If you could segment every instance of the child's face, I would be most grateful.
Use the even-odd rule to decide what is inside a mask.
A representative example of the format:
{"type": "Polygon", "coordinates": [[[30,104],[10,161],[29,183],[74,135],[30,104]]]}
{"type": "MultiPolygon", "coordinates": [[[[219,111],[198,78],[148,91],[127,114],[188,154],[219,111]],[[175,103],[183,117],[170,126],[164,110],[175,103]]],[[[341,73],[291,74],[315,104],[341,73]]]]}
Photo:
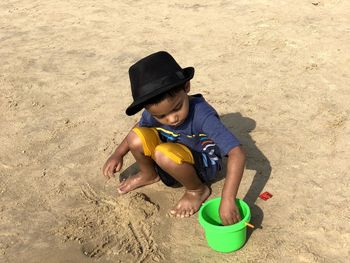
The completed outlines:
{"type": "Polygon", "coordinates": [[[188,93],[190,89],[190,85],[188,81],[185,88],[186,89],[179,92],[173,97],[169,97],[157,104],[147,106],[146,109],[151,113],[154,118],[162,124],[167,125],[174,126],[178,126],[182,124],[186,119],[188,115],[189,111],[189,100],[188,93]]]}

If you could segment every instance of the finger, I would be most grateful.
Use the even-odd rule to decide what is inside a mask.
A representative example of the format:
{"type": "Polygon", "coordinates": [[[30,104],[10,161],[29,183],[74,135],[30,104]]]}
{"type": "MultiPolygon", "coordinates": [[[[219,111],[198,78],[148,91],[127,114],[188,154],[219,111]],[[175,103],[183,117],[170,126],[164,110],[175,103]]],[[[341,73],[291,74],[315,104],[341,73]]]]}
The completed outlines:
{"type": "Polygon", "coordinates": [[[235,223],[235,220],[233,216],[231,215],[226,218],[227,225],[231,225],[235,223]]]}
{"type": "Polygon", "coordinates": [[[108,168],[105,168],[103,172],[103,175],[108,179],[109,178],[108,173],[108,168]]]}
{"type": "Polygon", "coordinates": [[[110,167],[108,174],[110,178],[113,177],[114,177],[115,169],[114,167],[110,167]]]}
{"type": "Polygon", "coordinates": [[[107,168],[107,174],[109,177],[113,177],[114,175],[115,164],[114,163],[110,163],[107,168]]]}
{"type": "Polygon", "coordinates": [[[222,218],[222,224],[226,226],[227,225],[229,224],[227,219],[226,218],[222,218]]]}
{"type": "Polygon", "coordinates": [[[110,173],[111,163],[107,162],[106,163],[104,166],[104,173],[105,177],[109,178],[110,176],[109,175],[110,173]]]}
{"type": "Polygon", "coordinates": [[[235,214],[233,218],[234,219],[234,223],[237,223],[241,221],[241,218],[239,213],[237,214],[235,214]]]}
{"type": "Polygon", "coordinates": [[[232,224],[236,223],[234,219],[232,218],[231,217],[228,221],[228,225],[232,225],[232,224]]]}
{"type": "Polygon", "coordinates": [[[119,162],[115,168],[115,172],[119,172],[121,170],[122,166],[121,162],[120,164],[119,162]]]}
{"type": "Polygon", "coordinates": [[[103,166],[102,171],[103,175],[106,176],[107,176],[106,169],[106,162],[103,166]]]}
{"type": "Polygon", "coordinates": [[[104,171],[104,175],[108,178],[109,178],[109,174],[110,164],[107,164],[104,171]]]}
{"type": "Polygon", "coordinates": [[[241,220],[241,216],[238,210],[237,209],[234,215],[234,216],[237,221],[236,222],[242,221],[241,220]]]}

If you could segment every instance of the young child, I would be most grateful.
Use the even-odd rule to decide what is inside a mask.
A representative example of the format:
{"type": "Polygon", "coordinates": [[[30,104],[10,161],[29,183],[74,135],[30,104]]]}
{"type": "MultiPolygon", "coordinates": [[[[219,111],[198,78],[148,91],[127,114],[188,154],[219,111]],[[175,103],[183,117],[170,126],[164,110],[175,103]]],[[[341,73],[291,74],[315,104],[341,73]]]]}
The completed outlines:
{"type": "Polygon", "coordinates": [[[178,217],[189,217],[198,211],[201,205],[209,196],[211,191],[207,184],[210,180],[214,179],[221,167],[222,157],[227,156],[227,172],[222,194],[222,198],[219,212],[224,226],[240,221],[240,215],[234,201],[235,200],[245,165],[245,155],[236,137],[223,125],[217,113],[205,100],[202,95],[187,95],[190,91],[190,81],[194,74],[194,67],[189,67],[182,69],[169,53],[162,51],[150,55],[140,60],[130,67],[129,72],[133,102],[126,110],[126,115],[131,116],[144,109],[140,120],[131,130],[104,165],[103,173],[108,179],[122,168],[124,156],[130,151],[133,155],[140,169],[138,173],[121,182],[118,188],[119,193],[123,194],[142,186],[148,185],[161,180],[169,186],[179,183],[185,187],[185,193],[176,206],[170,211],[170,215],[178,217]]]}

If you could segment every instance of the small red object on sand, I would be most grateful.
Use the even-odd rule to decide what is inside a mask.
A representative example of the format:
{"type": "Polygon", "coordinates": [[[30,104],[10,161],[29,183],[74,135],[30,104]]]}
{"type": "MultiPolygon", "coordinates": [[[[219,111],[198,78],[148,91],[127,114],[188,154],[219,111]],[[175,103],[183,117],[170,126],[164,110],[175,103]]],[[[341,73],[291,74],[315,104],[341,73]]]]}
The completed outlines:
{"type": "Polygon", "coordinates": [[[266,201],[267,200],[273,196],[272,194],[268,192],[265,192],[261,194],[260,193],[259,197],[264,200],[266,201]]]}

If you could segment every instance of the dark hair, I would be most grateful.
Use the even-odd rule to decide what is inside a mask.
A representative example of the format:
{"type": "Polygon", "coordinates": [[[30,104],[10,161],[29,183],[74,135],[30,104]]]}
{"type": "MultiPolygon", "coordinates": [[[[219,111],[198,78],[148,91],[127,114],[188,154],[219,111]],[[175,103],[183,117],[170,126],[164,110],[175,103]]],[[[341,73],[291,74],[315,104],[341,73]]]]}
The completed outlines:
{"type": "Polygon", "coordinates": [[[170,97],[171,98],[176,96],[181,90],[185,90],[186,86],[186,83],[182,84],[173,88],[166,92],[156,96],[156,97],[151,98],[150,100],[146,101],[145,106],[158,104],[159,103],[164,100],[170,97]]]}

